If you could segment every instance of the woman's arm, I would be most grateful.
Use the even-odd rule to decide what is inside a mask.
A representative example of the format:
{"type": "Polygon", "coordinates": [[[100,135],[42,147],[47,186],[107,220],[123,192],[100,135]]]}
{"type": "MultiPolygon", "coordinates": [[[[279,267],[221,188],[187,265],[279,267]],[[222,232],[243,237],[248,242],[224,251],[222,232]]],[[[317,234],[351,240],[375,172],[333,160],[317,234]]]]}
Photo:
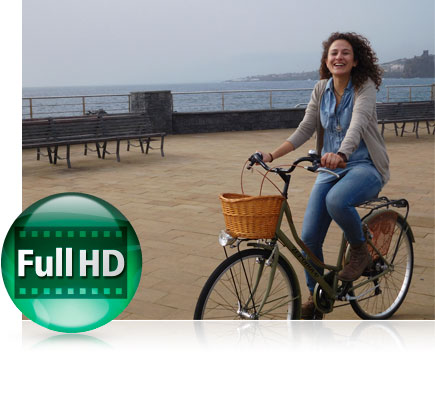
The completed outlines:
{"type": "Polygon", "coordinates": [[[320,80],[315,86],[312,92],[311,97],[306,109],[303,119],[296,130],[287,140],[292,143],[295,149],[299,147],[308,140],[309,140],[318,127],[317,125],[319,116],[319,110],[322,94],[326,85],[327,80],[320,80]]]}
{"type": "Polygon", "coordinates": [[[297,148],[307,141],[313,134],[317,127],[318,111],[322,90],[326,86],[326,81],[319,81],[314,88],[308,105],[307,106],[303,119],[294,133],[283,143],[271,153],[259,151],[262,153],[264,162],[270,162],[289,153],[297,148]]]}
{"type": "Polygon", "coordinates": [[[276,149],[271,153],[267,153],[265,152],[259,151],[263,156],[263,161],[266,162],[271,162],[274,160],[287,154],[295,149],[294,145],[290,142],[286,141],[283,143],[276,149]]]}
{"type": "Polygon", "coordinates": [[[358,94],[355,97],[355,101],[352,113],[351,123],[342,142],[338,152],[343,153],[348,160],[350,156],[357,148],[363,136],[364,132],[368,125],[370,120],[374,115],[374,111],[376,107],[376,88],[374,83],[370,78],[359,90],[358,94]]]}

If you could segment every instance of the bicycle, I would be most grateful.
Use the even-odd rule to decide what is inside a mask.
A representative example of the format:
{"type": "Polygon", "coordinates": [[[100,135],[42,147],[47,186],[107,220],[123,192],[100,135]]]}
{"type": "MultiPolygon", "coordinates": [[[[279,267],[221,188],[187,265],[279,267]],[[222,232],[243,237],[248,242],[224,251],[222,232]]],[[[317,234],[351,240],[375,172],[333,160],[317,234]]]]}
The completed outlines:
{"type": "Polygon", "coordinates": [[[285,183],[281,194],[282,200],[273,234],[268,237],[253,235],[244,237],[227,231],[220,231],[219,240],[224,249],[226,258],[214,271],[205,283],[197,302],[193,319],[300,319],[301,309],[301,290],[297,276],[292,265],[279,248],[279,244],[286,248],[317,282],[313,295],[316,308],[323,314],[332,312],[337,301],[346,302],[336,307],[350,304],[356,314],[363,319],[388,319],[399,309],[405,298],[411,282],[413,267],[413,248],[414,236],[408,222],[409,204],[406,199],[392,200],[382,196],[357,205],[369,211],[362,218],[363,229],[373,261],[358,279],[352,282],[341,282],[337,276],[349,256],[349,246],[343,234],[336,265],[325,264],[316,258],[298,236],[292,217],[290,206],[287,201],[291,175],[297,166],[312,172],[323,172],[333,174],[338,177],[336,173],[320,166],[320,157],[311,150],[307,157],[298,158],[289,168],[276,167],[272,169],[262,161],[261,153],[255,153],[249,159],[247,169],[251,169],[254,164],[259,165],[269,173],[277,174],[285,183]],[[281,228],[285,216],[295,242],[306,254],[301,252],[281,228]],[[226,247],[236,249],[235,253],[229,257],[226,247]],[[391,208],[405,208],[405,216],[391,208]],[[324,275],[318,273],[313,264],[325,270],[324,275]],[[303,162],[310,162],[310,166],[298,165],[303,162]],[[241,244],[245,244],[249,248],[241,249],[241,244]]]}

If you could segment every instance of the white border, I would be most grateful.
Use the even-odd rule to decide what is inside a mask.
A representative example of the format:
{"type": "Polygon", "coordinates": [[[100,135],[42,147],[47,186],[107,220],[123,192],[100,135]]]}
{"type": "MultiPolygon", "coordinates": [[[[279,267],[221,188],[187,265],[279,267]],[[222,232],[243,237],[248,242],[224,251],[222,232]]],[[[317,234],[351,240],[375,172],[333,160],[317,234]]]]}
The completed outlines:
{"type": "MultiPolygon", "coordinates": [[[[432,391],[432,367],[434,356],[434,322],[405,324],[406,340],[397,342],[393,334],[393,340],[382,344],[383,333],[371,344],[350,340],[347,332],[354,322],[332,325],[335,339],[331,341],[329,324],[306,325],[298,332],[299,340],[284,340],[281,331],[272,325],[259,329],[244,325],[236,326],[218,324],[210,329],[206,346],[192,330],[194,323],[187,321],[113,322],[87,335],[60,335],[43,329],[28,321],[21,323],[21,315],[7,295],[4,285],[0,285],[0,305],[1,317],[0,340],[2,394],[12,398],[102,398],[181,397],[214,399],[239,398],[294,398],[307,397],[336,398],[351,389],[351,399],[389,397],[393,396],[420,398],[432,391]]],[[[2,4],[0,16],[0,31],[2,43],[2,54],[0,110],[1,134],[0,168],[1,176],[0,238],[2,243],[9,227],[21,211],[21,3],[15,1],[2,4]]],[[[291,329],[298,331],[299,323],[294,323],[291,329]]]]}

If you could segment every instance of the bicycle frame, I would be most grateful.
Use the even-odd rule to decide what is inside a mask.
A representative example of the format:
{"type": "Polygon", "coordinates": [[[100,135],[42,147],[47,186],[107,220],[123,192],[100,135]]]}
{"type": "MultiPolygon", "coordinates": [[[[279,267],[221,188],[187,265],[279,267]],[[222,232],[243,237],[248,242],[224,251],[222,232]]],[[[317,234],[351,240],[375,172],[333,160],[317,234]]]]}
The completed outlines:
{"type": "MultiPolygon", "coordinates": [[[[248,246],[259,247],[271,250],[272,252],[268,260],[262,262],[272,268],[265,293],[257,313],[260,313],[267,300],[272,286],[279,257],[286,259],[277,246],[276,240],[289,250],[302,266],[313,278],[330,299],[338,299],[338,277],[336,273],[340,271],[343,267],[347,243],[343,234],[342,237],[336,266],[326,264],[320,261],[305,245],[297,233],[288,202],[284,200],[279,216],[274,240],[268,244],[256,243],[248,243],[248,246]],[[285,215],[286,219],[294,240],[303,250],[306,254],[306,258],[301,252],[284,232],[281,228],[283,221],[285,215]],[[314,268],[312,264],[323,269],[329,270],[334,272],[332,283],[327,282],[324,275],[322,275],[314,268]]],[[[363,286],[378,279],[389,272],[393,266],[384,257],[379,251],[371,240],[367,234],[368,245],[372,247],[379,257],[380,262],[387,266],[385,270],[368,279],[356,285],[352,286],[353,290],[363,286]]],[[[259,270],[252,291],[251,295],[246,303],[248,305],[255,293],[262,275],[264,268],[263,264],[259,270]]],[[[362,218],[364,219],[371,214],[371,212],[362,218]]],[[[405,232],[402,231],[398,241],[405,232]]],[[[289,266],[292,263],[288,262],[289,266]]]]}

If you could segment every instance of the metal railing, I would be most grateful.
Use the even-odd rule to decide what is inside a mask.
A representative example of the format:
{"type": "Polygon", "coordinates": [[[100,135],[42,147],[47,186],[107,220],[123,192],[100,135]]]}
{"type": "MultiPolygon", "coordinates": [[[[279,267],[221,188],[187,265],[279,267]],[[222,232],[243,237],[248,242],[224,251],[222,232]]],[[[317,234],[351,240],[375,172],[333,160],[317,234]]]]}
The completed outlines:
{"type": "Polygon", "coordinates": [[[400,91],[402,96],[398,99],[402,99],[405,97],[403,93],[407,93],[406,97],[407,97],[410,102],[413,101],[413,88],[415,94],[415,90],[419,90],[421,88],[430,88],[430,98],[431,100],[435,100],[435,84],[426,84],[424,85],[386,85],[385,87],[387,91],[386,98],[386,102],[390,102],[391,99],[390,94],[390,89],[392,89],[400,91]]]}
{"type": "Polygon", "coordinates": [[[34,118],[50,116],[73,116],[84,115],[96,112],[102,108],[107,112],[126,113],[130,112],[130,94],[98,94],[96,95],[55,96],[31,97],[26,97],[22,98],[22,115],[23,119],[28,118],[34,118]],[[124,98],[121,100],[118,98],[124,98]]]}
{"type": "MultiPolygon", "coordinates": [[[[268,89],[246,90],[205,91],[187,92],[172,92],[173,98],[173,111],[180,112],[220,111],[231,110],[246,110],[282,108],[297,108],[306,106],[310,96],[296,92],[311,92],[313,88],[300,88],[298,89],[268,89]]],[[[109,113],[130,113],[130,94],[99,94],[95,95],[56,96],[34,97],[23,97],[22,112],[22,118],[35,118],[51,116],[78,116],[97,112],[102,109],[109,113]]],[[[435,84],[427,84],[425,85],[388,85],[381,89],[378,101],[413,101],[435,99],[435,84]],[[391,90],[395,90],[396,98],[391,95],[391,90]]]]}
{"type": "MultiPolygon", "coordinates": [[[[240,97],[238,98],[233,95],[243,94],[245,101],[250,99],[248,93],[259,93],[268,95],[258,100],[253,104],[255,109],[255,105],[261,105],[263,109],[267,103],[270,109],[274,109],[274,99],[277,93],[300,92],[312,92],[313,88],[298,88],[296,89],[267,89],[245,90],[206,91],[186,92],[172,92],[173,98],[174,100],[174,96],[190,96],[194,95],[196,96],[200,95],[209,97],[205,107],[210,107],[210,95],[215,94],[219,95],[219,102],[220,104],[219,109],[222,111],[232,109],[242,109],[236,107],[239,103],[240,97]],[[231,101],[231,97],[233,97],[233,101],[231,101]]],[[[281,106],[291,106],[290,99],[288,97],[286,102],[281,102],[281,106]]],[[[294,101],[300,106],[300,100],[299,98],[294,101]]],[[[176,108],[176,103],[173,99],[174,107],[174,111],[176,108]]],[[[200,108],[205,105],[203,104],[197,103],[200,108]]],[[[218,104],[215,100],[215,105],[218,104]]],[[[276,105],[280,105],[278,102],[276,105]]],[[[292,106],[296,108],[296,105],[292,106]]]]}

